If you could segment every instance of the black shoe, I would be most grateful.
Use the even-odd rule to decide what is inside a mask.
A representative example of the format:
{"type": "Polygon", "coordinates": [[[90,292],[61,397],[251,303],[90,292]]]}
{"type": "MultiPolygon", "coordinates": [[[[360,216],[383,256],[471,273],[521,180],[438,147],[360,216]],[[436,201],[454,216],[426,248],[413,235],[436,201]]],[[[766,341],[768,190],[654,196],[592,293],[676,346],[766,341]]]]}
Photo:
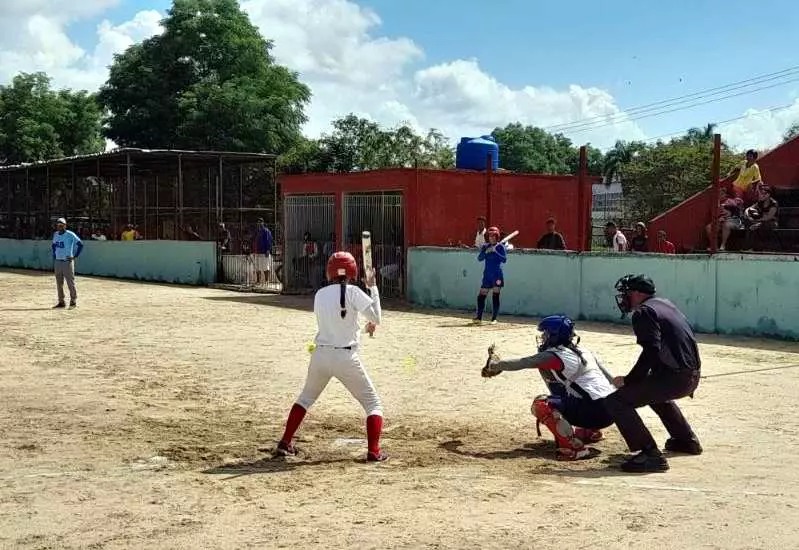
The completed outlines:
{"type": "Polygon", "coordinates": [[[78,305],[74,302],[72,302],[69,304],[69,308],[72,309],[76,308],[77,306],[78,305]]]}
{"type": "Polygon", "coordinates": [[[621,470],[625,472],[632,473],[664,472],[670,469],[667,461],[663,455],[659,451],[653,452],[642,451],[621,465],[621,470]]]}
{"type": "Polygon", "coordinates": [[[65,308],[66,306],[66,304],[62,302],[60,302],[55,305],[52,309],[58,309],[65,308]]]}
{"type": "Polygon", "coordinates": [[[665,444],[665,450],[672,452],[694,455],[702,455],[703,449],[698,439],[694,437],[694,438],[687,440],[681,440],[673,438],[668,439],[665,444]]]}

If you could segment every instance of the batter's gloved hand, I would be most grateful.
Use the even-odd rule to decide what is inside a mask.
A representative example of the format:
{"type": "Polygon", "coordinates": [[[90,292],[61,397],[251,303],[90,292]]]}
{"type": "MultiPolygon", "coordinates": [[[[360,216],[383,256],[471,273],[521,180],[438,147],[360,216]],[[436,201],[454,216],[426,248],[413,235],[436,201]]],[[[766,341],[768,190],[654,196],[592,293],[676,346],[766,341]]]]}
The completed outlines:
{"type": "Polygon", "coordinates": [[[488,378],[496,376],[502,372],[494,367],[494,363],[500,359],[496,351],[496,345],[492,344],[488,349],[488,357],[485,365],[481,371],[481,377],[488,378]]]}

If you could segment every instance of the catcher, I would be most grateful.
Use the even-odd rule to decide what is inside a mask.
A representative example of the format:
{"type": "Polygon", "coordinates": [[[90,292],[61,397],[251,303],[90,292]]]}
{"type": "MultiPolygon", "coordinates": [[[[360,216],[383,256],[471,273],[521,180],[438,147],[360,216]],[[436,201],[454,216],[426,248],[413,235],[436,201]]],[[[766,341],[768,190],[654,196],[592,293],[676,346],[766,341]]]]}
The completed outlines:
{"type": "Polygon", "coordinates": [[[568,316],[554,315],[543,319],[538,326],[538,353],[529,357],[501,360],[495,351],[495,345],[489,346],[489,357],[481,372],[484,378],[493,377],[504,371],[515,371],[531,368],[538,369],[550,391],[551,395],[540,395],[534,399],[531,410],[537,421],[538,436],[541,422],[553,433],[557,447],[556,459],[568,461],[591,457],[591,450],[586,444],[600,441],[603,437],[601,430],[611,425],[613,420],[604,408],[603,399],[615,391],[612,375],[604,368],[597,357],[588,350],[579,346],[579,339],[574,332],[574,323],[568,316]]]}

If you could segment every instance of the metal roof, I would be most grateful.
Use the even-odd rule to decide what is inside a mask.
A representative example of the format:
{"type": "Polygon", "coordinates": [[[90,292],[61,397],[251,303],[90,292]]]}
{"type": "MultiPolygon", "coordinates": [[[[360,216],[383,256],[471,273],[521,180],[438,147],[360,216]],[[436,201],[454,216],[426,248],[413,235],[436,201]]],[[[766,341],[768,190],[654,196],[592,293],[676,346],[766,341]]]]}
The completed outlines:
{"type": "Polygon", "coordinates": [[[112,150],[94,154],[76,156],[12,165],[0,166],[0,171],[10,171],[36,167],[41,167],[72,163],[130,155],[145,157],[183,156],[193,158],[212,158],[216,159],[220,157],[234,158],[240,161],[260,161],[275,160],[278,155],[262,153],[218,151],[202,151],[161,149],[117,148],[112,150]]]}

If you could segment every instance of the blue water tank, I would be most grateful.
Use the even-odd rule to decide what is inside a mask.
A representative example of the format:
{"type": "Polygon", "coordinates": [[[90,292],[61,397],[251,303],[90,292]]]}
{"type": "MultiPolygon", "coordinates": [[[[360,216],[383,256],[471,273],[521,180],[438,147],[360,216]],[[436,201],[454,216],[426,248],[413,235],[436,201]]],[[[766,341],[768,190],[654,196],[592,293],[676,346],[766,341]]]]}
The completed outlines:
{"type": "Polygon", "coordinates": [[[456,169],[486,171],[487,156],[491,154],[491,165],[493,171],[497,171],[499,167],[499,147],[492,136],[488,135],[477,138],[462,138],[456,148],[456,169]]]}

